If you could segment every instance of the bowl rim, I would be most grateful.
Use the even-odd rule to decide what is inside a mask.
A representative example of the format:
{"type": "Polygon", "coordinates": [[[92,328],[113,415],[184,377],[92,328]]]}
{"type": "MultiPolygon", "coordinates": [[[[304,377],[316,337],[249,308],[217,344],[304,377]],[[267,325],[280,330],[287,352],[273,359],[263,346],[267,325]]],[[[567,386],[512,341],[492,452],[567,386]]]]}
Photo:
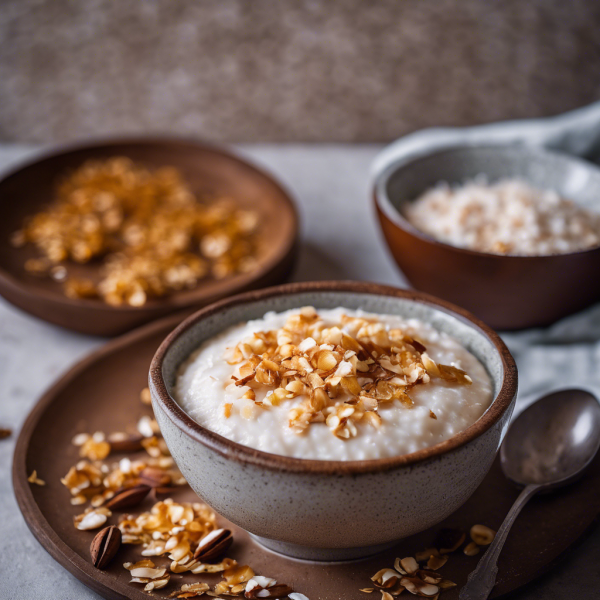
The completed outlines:
{"type": "Polygon", "coordinates": [[[43,149],[18,161],[0,174],[0,186],[24,170],[34,168],[40,163],[66,155],[114,147],[117,153],[119,146],[150,146],[163,145],[175,147],[182,147],[209,152],[242,165],[268,181],[281,195],[282,201],[290,214],[294,233],[268,261],[261,261],[258,268],[248,273],[240,273],[219,282],[219,286],[215,293],[208,295],[201,283],[186,298],[177,293],[157,298],[151,298],[143,305],[138,307],[126,304],[112,305],[98,299],[72,298],[52,290],[40,289],[15,276],[0,263],[0,284],[30,299],[42,298],[47,303],[77,308],[85,308],[102,313],[130,314],[134,315],[166,309],[170,311],[192,307],[199,302],[211,301],[226,294],[246,289],[268,275],[290,256],[294,253],[299,240],[300,230],[300,220],[299,213],[291,193],[275,176],[245,156],[222,145],[189,136],[183,136],[152,134],[140,135],[113,135],[99,136],[84,142],[80,141],[68,142],[43,149]]]}
{"type": "Polygon", "coordinates": [[[373,196],[377,209],[393,224],[405,232],[425,243],[472,257],[481,257],[506,260],[535,260],[583,255],[600,252],[600,245],[582,250],[557,254],[533,255],[505,255],[479,251],[452,245],[437,239],[413,226],[393,204],[387,193],[387,186],[390,179],[398,170],[404,169],[429,158],[452,153],[459,150],[508,150],[519,151],[532,157],[553,157],[571,162],[593,172],[600,178],[600,167],[580,157],[563,152],[544,148],[532,147],[519,143],[500,142],[496,143],[455,143],[420,152],[407,158],[394,161],[376,175],[372,185],[373,189],[373,196]]]}
{"type": "Polygon", "coordinates": [[[286,284],[244,293],[212,304],[198,311],[186,319],[162,341],[152,360],[149,373],[149,383],[153,398],[167,418],[186,435],[213,451],[230,460],[272,470],[319,475],[350,475],[380,472],[424,462],[460,448],[483,434],[498,422],[510,407],[516,397],[518,377],[516,364],[504,342],[493,330],[467,311],[452,304],[424,293],[372,283],[351,281],[319,281],[286,284]],[[456,317],[465,324],[481,333],[492,343],[501,360],[503,371],[501,386],[487,411],[471,426],[448,439],[435,445],[412,453],[391,457],[358,461],[346,461],[303,459],[269,453],[234,442],[196,423],[177,403],[169,394],[162,373],[163,362],[174,342],[198,322],[227,308],[284,295],[291,295],[304,292],[347,292],[400,298],[423,304],[456,317]]]}

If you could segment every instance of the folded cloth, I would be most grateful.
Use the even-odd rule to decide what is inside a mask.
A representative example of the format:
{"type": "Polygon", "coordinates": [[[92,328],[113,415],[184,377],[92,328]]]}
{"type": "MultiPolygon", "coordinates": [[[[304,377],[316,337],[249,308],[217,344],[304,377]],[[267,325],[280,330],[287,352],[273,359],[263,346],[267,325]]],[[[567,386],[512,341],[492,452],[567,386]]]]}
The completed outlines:
{"type": "Polygon", "coordinates": [[[377,155],[372,164],[371,171],[373,178],[392,164],[399,164],[420,155],[440,149],[457,145],[500,144],[514,143],[554,149],[594,160],[600,158],[600,101],[587,106],[550,118],[508,121],[463,128],[428,128],[405,136],[386,147],[377,155]]]}
{"type": "MultiPolygon", "coordinates": [[[[583,387],[600,398],[600,304],[571,316],[547,328],[501,334],[517,362],[519,373],[519,393],[516,412],[520,411],[542,395],[554,390],[567,387],[583,387]]],[[[373,178],[393,164],[401,164],[416,157],[437,150],[458,145],[501,144],[518,144],[552,149],[584,157],[593,161],[600,161],[600,101],[588,106],[550,118],[502,122],[465,128],[430,128],[410,134],[392,143],[379,153],[372,163],[371,174],[373,178]]]]}

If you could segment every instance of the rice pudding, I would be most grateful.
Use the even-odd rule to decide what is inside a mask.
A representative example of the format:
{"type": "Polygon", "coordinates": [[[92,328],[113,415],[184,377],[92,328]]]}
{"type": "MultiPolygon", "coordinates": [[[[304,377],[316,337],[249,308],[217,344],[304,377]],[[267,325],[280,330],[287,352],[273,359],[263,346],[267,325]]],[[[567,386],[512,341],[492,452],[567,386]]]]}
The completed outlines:
{"type": "Polygon", "coordinates": [[[233,326],[202,344],[180,368],[175,387],[176,401],[199,424],[235,442],[270,453],[298,458],[329,460],[367,460],[406,454],[434,445],[464,430],[480,418],[493,401],[493,384],[484,366],[456,340],[423,321],[342,308],[317,310],[307,307],[279,313],[269,312],[263,318],[233,326]]]}
{"type": "Polygon", "coordinates": [[[600,215],[589,211],[562,197],[554,191],[538,189],[519,179],[505,179],[492,184],[487,183],[483,176],[453,188],[443,183],[425,192],[413,202],[407,204],[404,211],[409,222],[420,230],[443,242],[456,246],[482,252],[507,255],[537,256],[570,253],[600,246],[600,215]]]}

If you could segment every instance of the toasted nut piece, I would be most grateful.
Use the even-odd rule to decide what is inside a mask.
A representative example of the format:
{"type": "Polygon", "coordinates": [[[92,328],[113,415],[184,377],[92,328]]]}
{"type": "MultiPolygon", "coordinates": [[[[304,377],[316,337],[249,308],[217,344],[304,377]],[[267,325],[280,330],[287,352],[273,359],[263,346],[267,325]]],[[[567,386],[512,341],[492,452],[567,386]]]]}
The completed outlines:
{"type": "Polygon", "coordinates": [[[389,593],[383,590],[381,590],[382,596],[381,595],[381,600],[393,600],[393,596],[389,593]]]}
{"type": "Polygon", "coordinates": [[[439,549],[440,553],[445,554],[453,552],[458,549],[465,539],[465,533],[456,529],[444,528],[439,531],[436,540],[436,545],[439,549]]]}
{"type": "Polygon", "coordinates": [[[400,560],[400,564],[404,570],[406,574],[412,575],[420,568],[416,560],[412,557],[407,557],[400,560]]]}
{"type": "Polygon", "coordinates": [[[90,546],[90,552],[93,565],[99,569],[104,569],[112,560],[121,546],[122,533],[116,526],[110,526],[101,530],[94,538],[90,546]]]}
{"type": "Polygon", "coordinates": [[[263,589],[261,586],[256,586],[249,591],[246,589],[244,596],[251,599],[260,598],[269,598],[273,599],[280,598],[286,598],[292,592],[292,588],[284,584],[274,584],[263,589]]]}
{"type": "Polygon", "coordinates": [[[290,600],[309,600],[308,597],[303,594],[296,592],[294,592],[288,595],[288,596],[290,600]]]}
{"type": "Polygon", "coordinates": [[[144,387],[140,393],[140,400],[143,404],[147,405],[151,405],[151,396],[150,391],[148,387],[144,387]]]}
{"type": "Polygon", "coordinates": [[[363,589],[359,589],[359,591],[366,593],[371,593],[376,589],[374,588],[361,588],[363,589]]]}
{"type": "Polygon", "coordinates": [[[194,559],[203,562],[209,562],[223,555],[229,548],[233,542],[232,532],[227,529],[217,529],[204,536],[200,541],[194,553],[194,559]]]}
{"type": "Polygon", "coordinates": [[[427,563],[427,568],[430,570],[437,570],[444,566],[448,560],[448,554],[444,555],[440,555],[438,556],[432,555],[429,559],[427,563]]]}
{"type": "Polygon", "coordinates": [[[163,578],[153,580],[147,583],[144,588],[144,591],[150,591],[160,589],[166,587],[170,579],[170,574],[167,573],[163,578]]]}
{"type": "Polygon", "coordinates": [[[0,428],[0,439],[4,439],[9,437],[12,433],[12,430],[8,428],[0,428]]]}
{"type": "Polygon", "coordinates": [[[122,488],[116,491],[114,496],[108,500],[105,504],[106,507],[112,510],[121,510],[139,505],[146,497],[152,488],[150,486],[143,484],[139,484],[129,488],[122,488]]]}
{"type": "Polygon", "coordinates": [[[140,483],[146,484],[153,488],[156,487],[163,487],[169,485],[171,482],[171,477],[165,470],[155,467],[147,466],[139,474],[140,483]]]}
{"type": "Polygon", "coordinates": [[[390,588],[394,586],[399,580],[399,574],[395,570],[388,568],[383,568],[370,578],[380,587],[386,588],[390,588]]]}
{"type": "Polygon", "coordinates": [[[172,592],[169,596],[169,598],[188,598],[201,596],[211,588],[207,583],[198,583],[188,584],[183,584],[179,590],[172,592]]]}
{"type": "Polygon", "coordinates": [[[143,436],[139,434],[112,433],[107,438],[108,442],[110,445],[111,453],[122,453],[135,452],[142,449],[142,444],[143,436]]]}
{"type": "Polygon", "coordinates": [[[439,582],[438,587],[441,589],[448,589],[454,587],[456,587],[457,584],[449,580],[445,579],[443,579],[443,580],[439,582]]]}
{"type": "Polygon", "coordinates": [[[478,554],[480,550],[480,547],[475,542],[471,542],[467,544],[463,550],[464,554],[468,556],[474,556],[478,554]]]}
{"type": "Polygon", "coordinates": [[[442,580],[442,576],[438,573],[434,571],[430,570],[421,569],[417,571],[417,576],[427,583],[438,584],[442,580]]]}
{"type": "Polygon", "coordinates": [[[427,597],[434,597],[439,591],[439,587],[433,584],[427,583],[416,577],[403,577],[400,582],[411,594],[427,597]]]}
{"type": "Polygon", "coordinates": [[[37,476],[37,471],[33,470],[31,474],[28,478],[28,482],[34,484],[41,486],[45,486],[45,481],[41,479],[37,476]]]}
{"type": "Polygon", "coordinates": [[[435,548],[429,548],[416,553],[415,557],[418,562],[423,562],[427,560],[432,556],[439,557],[440,555],[439,551],[435,548]]]}
{"type": "Polygon", "coordinates": [[[104,524],[112,513],[107,507],[100,507],[93,509],[89,508],[83,513],[75,517],[74,520],[75,527],[80,530],[90,530],[99,528],[104,524]]]}
{"type": "Polygon", "coordinates": [[[490,544],[493,540],[496,534],[496,532],[488,527],[480,524],[472,525],[470,532],[470,536],[473,541],[480,546],[486,546],[490,544]]]}

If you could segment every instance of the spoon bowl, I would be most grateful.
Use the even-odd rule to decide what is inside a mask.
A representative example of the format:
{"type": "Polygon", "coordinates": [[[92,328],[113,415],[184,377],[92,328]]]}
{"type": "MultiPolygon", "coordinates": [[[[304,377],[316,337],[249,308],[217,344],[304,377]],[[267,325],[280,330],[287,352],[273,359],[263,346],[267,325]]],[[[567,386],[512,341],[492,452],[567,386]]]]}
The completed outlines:
{"type": "Polygon", "coordinates": [[[600,446],[600,403],[591,393],[580,389],[565,389],[550,394],[537,401],[516,417],[506,435],[500,451],[501,466],[505,475],[516,484],[524,488],[514,503],[492,542],[460,592],[459,600],[486,600],[494,587],[498,571],[497,560],[511,528],[524,505],[535,495],[570,483],[580,476],[595,456],[600,446]]]}
{"type": "Polygon", "coordinates": [[[524,486],[531,484],[543,485],[546,490],[567,484],[580,475],[593,458],[600,447],[600,405],[594,396],[585,390],[577,389],[564,389],[548,395],[531,405],[517,417],[507,433],[500,452],[501,464],[505,475],[517,485],[524,486]]]}

